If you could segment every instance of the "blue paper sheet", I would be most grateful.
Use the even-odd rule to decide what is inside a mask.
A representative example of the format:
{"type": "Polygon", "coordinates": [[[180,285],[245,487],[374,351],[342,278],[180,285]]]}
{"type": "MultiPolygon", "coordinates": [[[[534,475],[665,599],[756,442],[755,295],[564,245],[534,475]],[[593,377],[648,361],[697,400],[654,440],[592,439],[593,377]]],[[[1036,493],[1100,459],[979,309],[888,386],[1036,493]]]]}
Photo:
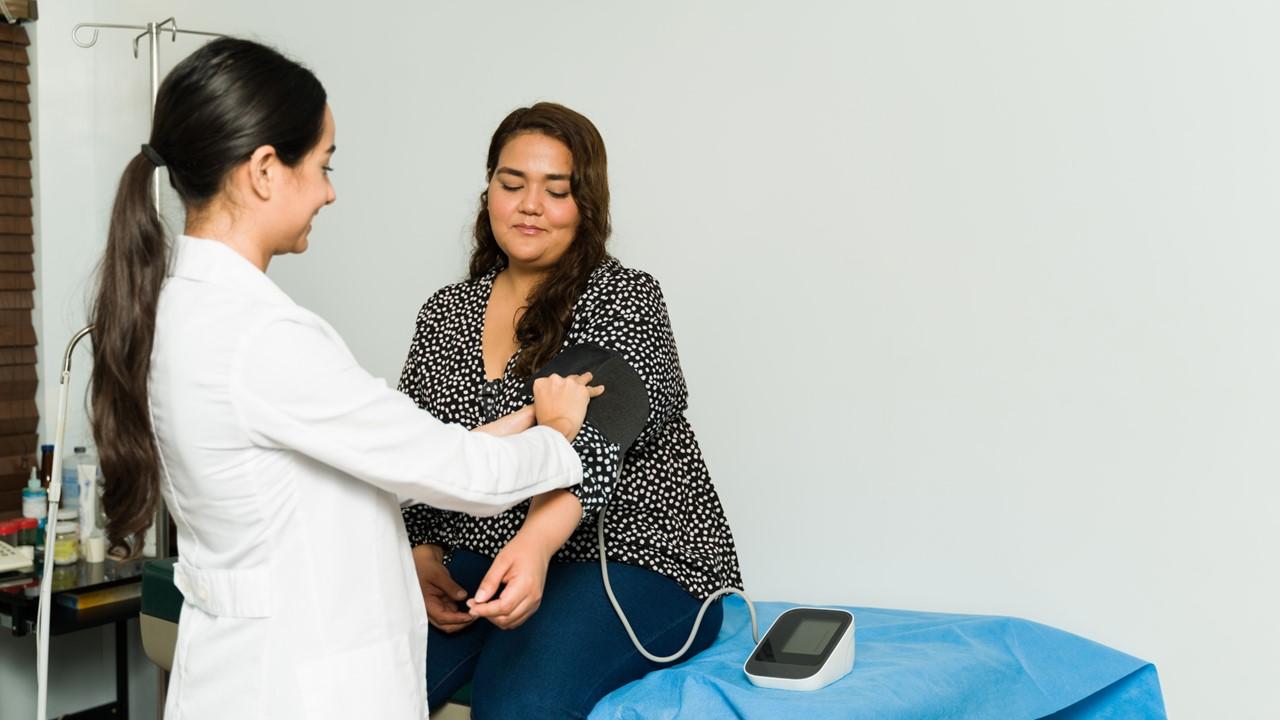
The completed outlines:
{"type": "MultiPolygon", "coordinates": [[[[1080,637],[1036,623],[1012,618],[847,607],[856,617],[855,664],[852,673],[826,688],[808,693],[756,688],[745,677],[741,666],[754,646],[745,602],[735,597],[725,600],[725,620],[715,645],[687,662],[652,673],[607,695],[589,715],[594,720],[744,718],[863,719],[1009,719],[1166,718],[1157,675],[1151,664],[1080,637]]],[[[762,633],[792,604],[757,603],[762,633]]]]}

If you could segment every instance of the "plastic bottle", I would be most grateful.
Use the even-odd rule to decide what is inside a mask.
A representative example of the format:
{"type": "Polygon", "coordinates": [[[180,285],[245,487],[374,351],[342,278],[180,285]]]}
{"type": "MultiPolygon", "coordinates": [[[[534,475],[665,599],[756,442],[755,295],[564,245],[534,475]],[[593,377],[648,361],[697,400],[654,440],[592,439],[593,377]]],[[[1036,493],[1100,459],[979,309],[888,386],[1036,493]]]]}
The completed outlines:
{"type": "Polygon", "coordinates": [[[81,531],[82,539],[92,536],[95,532],[104,528],[105,522],[101,509],[101,485],[96,453],[89,449],[77,447],[74,469],[76,474],[81,515],[81,531]]]}
{"type": "Polygon", "coordinates": [[[37,467],[33,466],[27,487],[22,492],[22,513],[24,517],[33,518],[38,522],[35,537],[35,550],[34,557],[37,562],[42,561],[45,542],[45,536],[44,532],[48,510],[48,500],[46,491],[41,485],[37,467]]]}
{"type": "Polygon", "coordinates": [[[41,483],[47,489],[52,476],[52,471],[54,448],[53,444],[43,444],[41,448],[40,477],[41,483]]]}
{"type": "Polygon", "coordinates": [[[30,478],[27,485],[22,494],[22,513],[24,517],[43,519],[48,513],[47,493],[41,485],[36,467],[32,467],[30,478]]]}
{"type": "Polygon", "coordinates": [[[62,469],[62,485],[61,506],[69,508],[79,508],[81,503],[81,487],[79,483],[79,466],[87,457],[86,448],[82,446],[75,446],[73,456],[64,458],[62,469]]]}

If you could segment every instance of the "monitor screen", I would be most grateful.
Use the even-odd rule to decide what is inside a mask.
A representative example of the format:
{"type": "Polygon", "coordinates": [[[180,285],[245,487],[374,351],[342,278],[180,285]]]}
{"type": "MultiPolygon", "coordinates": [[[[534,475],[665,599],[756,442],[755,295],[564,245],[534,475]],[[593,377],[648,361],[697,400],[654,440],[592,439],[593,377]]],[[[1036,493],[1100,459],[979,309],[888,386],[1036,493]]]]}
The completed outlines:
{"type": "Polygon", "coordinates": [[[799,623],[791,634],[782,645],[781,652],[785,653],[805,655],[820,655],[824,649],[841,626],[841,622],[837,620],[806,618],[799,623]]]}

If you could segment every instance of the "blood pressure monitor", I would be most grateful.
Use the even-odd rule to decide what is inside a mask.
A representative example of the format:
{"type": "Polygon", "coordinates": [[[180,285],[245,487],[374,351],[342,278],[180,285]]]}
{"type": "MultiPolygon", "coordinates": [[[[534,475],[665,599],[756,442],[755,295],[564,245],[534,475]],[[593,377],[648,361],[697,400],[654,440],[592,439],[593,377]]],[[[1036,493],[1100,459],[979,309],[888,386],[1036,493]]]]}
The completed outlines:
{"type": "Polygon", "coordinates": [[[801,607],[788,610],[779,616],[743,666],[750,682],[760,687],[806,691],[820,689],[839,679],[850,672],[854,663],[854,616],[846,610],[801,607]]]}

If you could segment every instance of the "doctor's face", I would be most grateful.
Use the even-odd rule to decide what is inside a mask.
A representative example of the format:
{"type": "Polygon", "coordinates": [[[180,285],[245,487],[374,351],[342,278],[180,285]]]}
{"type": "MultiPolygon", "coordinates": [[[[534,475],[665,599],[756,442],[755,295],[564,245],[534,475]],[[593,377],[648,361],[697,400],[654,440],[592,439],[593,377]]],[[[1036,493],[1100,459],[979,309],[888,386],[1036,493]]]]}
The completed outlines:
{"type": "Polygon", "coordinates": [[[497,243],[515,269],[544,272],[553,267],[573,241],[579,224],[579,210],[571,192],[570,179],[573,166],[572,154],[564,143],[548,136],[531,132],[514,136],[501,150],[497,166],[488,187],[488,216],[497,243]]]}
{"type": "Polygon", "coordinates": [[[336,128],[331,109],[326,105],[321,139],[295,167],[286,169],[281,187],[281,197],[285,219],[281,234],[280,245],[274,254],[299,253],[306,251],[312,222],[320,209],[336,200],[336,194],[329,178],[330,165],[335,149],[336,128]]]}

